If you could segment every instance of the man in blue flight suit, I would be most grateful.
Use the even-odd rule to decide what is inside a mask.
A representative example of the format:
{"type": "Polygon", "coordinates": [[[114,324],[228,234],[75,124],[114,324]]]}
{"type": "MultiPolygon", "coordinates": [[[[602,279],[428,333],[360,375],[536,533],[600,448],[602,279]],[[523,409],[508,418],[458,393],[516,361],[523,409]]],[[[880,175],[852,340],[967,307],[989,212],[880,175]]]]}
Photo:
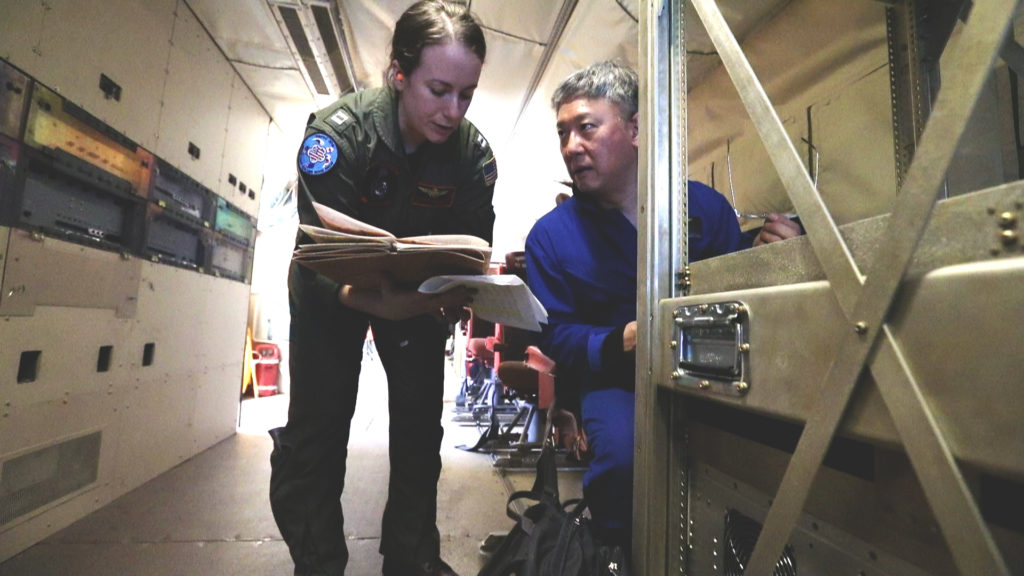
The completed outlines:
{"type": "MultiPolygon", "coordinates": [[[[579,397],[584,428],[594,455],[584,479],[584,490],[600,539],[631,549],[637,284],[638,82],[636,71],[612,62],[600,62],[571,75],[557,88],[551,101],[556,112],[561,152],[573,184],[574,195],[537,221],[526,240],[528,285],[548,311],[549,321],[542,334],[542,350],[558,363],[558,398],[579,397]]],[[[733,209],[721,194],[700,182],[689,181],[689,252],[694,261],[749,247],[752,241],[742,235],[733,209]]],[[[752,244],[761,244],[799,235],[799,225],[783,217],[772,214],[752,244]]]]}

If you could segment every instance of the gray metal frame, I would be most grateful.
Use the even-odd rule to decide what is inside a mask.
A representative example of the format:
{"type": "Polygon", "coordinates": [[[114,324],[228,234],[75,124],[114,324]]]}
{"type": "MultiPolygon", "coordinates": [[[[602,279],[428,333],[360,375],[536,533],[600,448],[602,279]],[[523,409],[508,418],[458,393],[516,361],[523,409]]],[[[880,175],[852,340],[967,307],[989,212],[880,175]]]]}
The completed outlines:
{"type": "MultiPolygon", "coordinates": [[[[768,574],[800,519],[808,494],[865,368],[869,369],[894,423],[936,519],[945,538],[958,569],[965,574],[1006,574],[1010,573],[955,460],[938,421],[926,399],[887,319],[929,221],[952,159],[984,82],[1001,50],[1017,1],[995,0],[975,3],[950,60],[943,88],[922,131],[919,98],[912,94],[903,99],[894,79],[894,114],[905,120],[914,119],[910,127],[897,122],[897,158],[912,162],[906,166],[897,161],[897,181],[906,169],[901,190],[867,274],[861,271],[814,185],[765,92],[714,0],[691,0],[730,75],[797,212],[801,215],[811,246],[848,327],[806,418],[806,425],[765,520],[764,528],[746,570],[750,574],[768,574]]],[[[670,335],[661,333],[666,322],[655,322],[659,300],[680,295],[686,281],[685,214],[686,151],[685,130],[685,70],[680,1],[645,3],[641,27],[641,72],[646,81],[640,116],[644,126],[652,127],[641,147],[641,234],[639,318],[640,349],[649,363],[638,362],[637,409],[636,507],[634,557],[637,574],[685,573],[688,530],[685,431],[668,393],[657,387],[652,367],[663,367],[670,335]],[[669,272],[678,270],[685,281],[675,284],[669,272]]],[[[914,10],[907,2],[889,8],[905,16],[914,10]]],[[[901,28],[890,21],[890,42],[901,28]]]]}
{"type": "MultiPolygon", "coordinates": [[[[685,281],[686,245],[686,195],[685,106],[678,105],[685,96],[685,62],[679,1],[651,0],[643,3],[640,24],[640,124],[648,129],[641,131],[638,237],[638,351],[636,397],[637,421],[634,502],[634,571],[639,574],[667,573],[667,542],[680,541],[676,519],[686,518],[684,491],[675,489],[677,480],[685,486],[685,458],[671,457],[673,421],[672,403],[665,401],[666,393],[654,386],[651,367],[659,365],[660,347],[655,343],[665,341],[654,318],[658,303],[663,299],[679,295],[685,281]],[[671,238],[671,248],[660,244],[664,238],[671,238]],[[668,494],[669,505],[662,499],[668,494]]],[[[682,563],[685,547],[681,546],[676,557],[682,563]]]]}

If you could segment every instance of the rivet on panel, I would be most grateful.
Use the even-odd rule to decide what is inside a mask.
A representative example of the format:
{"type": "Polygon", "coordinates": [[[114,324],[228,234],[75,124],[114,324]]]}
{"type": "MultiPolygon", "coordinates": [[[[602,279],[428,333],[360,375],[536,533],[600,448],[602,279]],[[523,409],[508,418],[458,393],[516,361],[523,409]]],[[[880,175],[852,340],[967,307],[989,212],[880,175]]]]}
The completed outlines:
{"type": "Polygon", "coordinates": [[[868,326],[866,322],[860,321],[855,324],[854,329],[857,334],[865,334],[868,330],[868,326]]]}
{"type": "Polygon", "coordinates": [[[670,344],[670,349],[674,350],[678,348],[678,341],[674,340],[671,340],[669,346],[670,344]]]}
{"type": "Polygon", "coordinates": [[[999,219],[999,225],[1002,227],[1011,227],[1016,224],[1017,220],[1017,214],[1013,212],[1009,211],[1005,211],[1000,214],[999,219]]]}
{"type": "Polygon", "coordinates": [[[706,380],[701,380],[698,386],[701,390],[705,390],[710,389],[711,385],[710,381],[706,380]]]}
{"type": "Polygon", "coordinates": [[[750,344],[748,343],[743,343],[739,345],[739,350],[742,352],[748,352],[750,349],[750,344]]]}
{"type": "Polygon", "coordinates": [[[743,381],[734,383],[735,389],[740,393],[746,393],[749,389],[749,384],[743,381]]]}
{"type": "Polygon", "coordinates": [[[1001,232],[1000,237],[1003,244],[1008,246],[1014,244],[1018,241],[1019,237],[1019,233],[1015,230],[1005,230],[1001,232]]]}

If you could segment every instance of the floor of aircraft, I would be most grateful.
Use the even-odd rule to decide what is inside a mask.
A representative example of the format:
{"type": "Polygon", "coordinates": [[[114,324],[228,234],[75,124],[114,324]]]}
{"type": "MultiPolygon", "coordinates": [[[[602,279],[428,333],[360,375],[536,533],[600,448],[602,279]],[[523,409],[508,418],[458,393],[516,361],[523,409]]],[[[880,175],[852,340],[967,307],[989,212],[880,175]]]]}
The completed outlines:
{"type": "MultiPolygon", "coordinates": [[[[291,561],[273,519],[268,502],[270,438],[265,431],[286,422],[287,394],[243,400],[238,433],[147,483],[1,564],[0,574],[11,576],[142,574],[153,576],[192,574],[240,575],[293,573],[291,561]]],[[[489,534],[507,532],[513,525],[504,513],[508,493],[531,487],[535,471],[528,469],[501,469],[494,466],[495,455],[465,452],[458,445],[475,444],[483,428],[454,421],[454,399],[461,381],[453,367],[446,384],[442,473],[439,485],[438,516],[443,556],[462,576],[476,574],[486,560],[479,547],[489,534]]],[[[386,387],[380,362],[368,357],[364,361],[358,404],[352,424],[348,474],[343,500],[350,557],[347,573],[357,575],[380,574],[381,561],[378,549],[388,473],[386,387]]],[[[582,470],[559,470],[562,498],[579,497],[582,470]]]]}

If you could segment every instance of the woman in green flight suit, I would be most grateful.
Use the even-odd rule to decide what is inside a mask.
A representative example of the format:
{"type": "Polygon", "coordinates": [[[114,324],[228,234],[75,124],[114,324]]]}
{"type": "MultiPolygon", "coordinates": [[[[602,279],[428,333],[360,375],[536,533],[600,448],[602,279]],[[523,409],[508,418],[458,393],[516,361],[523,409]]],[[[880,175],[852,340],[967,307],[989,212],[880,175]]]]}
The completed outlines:
{"type": "MultiPolygon", "coordinates": [[[[380,547],[384,575],[451,575],[455,573],[441,558],[436,516],[437,481],[440,474],[441,415],[447,326],[472,296],[464,290],[433,297],[387,281],[374,291],[339,284],[293,263],[289,273],[291,317],[291,396],[287,426],[270,431],[274,441],[270,498],[274,516],[296,564],[295,574],[343,575],[348,558],[340,499],[344,484],[349,428],[355,405],[364,339],[369,325],[387,375],[390,417],[390,479],[380,547]]],[[[348,95],[311,117],[298,159],[300,175],[299,221],[319,225],[312,200],[400,236],[469,233],[491,242],[494,214],[491,201],[498,168],[487,141],[464,117],[477,85],[486,51],[482,29],[464,6],[442,0],[421,0],[408,9],[396,23],[386,86],[348,95]]]]}

